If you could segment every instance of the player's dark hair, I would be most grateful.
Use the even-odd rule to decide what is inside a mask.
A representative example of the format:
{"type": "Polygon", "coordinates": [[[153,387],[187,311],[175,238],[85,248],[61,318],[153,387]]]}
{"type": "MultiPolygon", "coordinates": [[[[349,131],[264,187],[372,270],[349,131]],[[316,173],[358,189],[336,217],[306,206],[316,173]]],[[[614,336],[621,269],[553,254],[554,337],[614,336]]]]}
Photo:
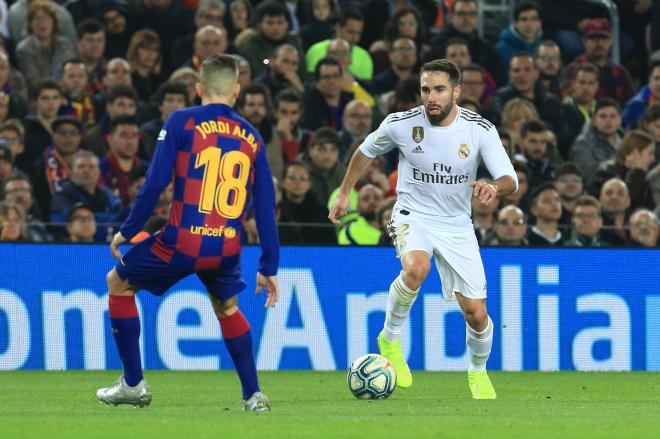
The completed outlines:
{"type": "Polygon", "coordinates": [[[337,23],[340,27],[344,27],[349,20],[354,20],[364,22],[364,16],[358,8],[354,6],[350,5],[342,8],[338,18],[337,23]]]}
{"type": "Polygon", "coordinates": [[[578,65],[576,69],[574,74],[573,79],[576,79],[579,72],[586,72],[595,74],[597,79],[599,80],[600,78],[600,72],[598,68],[595,64],[588,62],[583,62],[578,65]]]}
{"type": "Polygon", "coordinates": [[[524,1],[517,4],[514,9],[513,14],[513,20],[518,21],[522,13],[533,10],[537,11],[539,19],[541,15],[541,9],[538,3],[534,1],[524,1]]]}
{"type": "Polygon", "coordinates": [[[343,74],[343,69],[340,62],[336,59],[331,57],[323,57],[317,64],[315,68],[315,80],[318,81],[320,80],[320,75],[321,67],[325,65],[334,66],[338,67],[341,73],[343,74]]]}
{"type": "Polygon", "coordinates": [[[621,112],[621,108],[619,103],[615,100],[611,98],[605,98],[599,99],[596,103],[594,110],[594,114],[597,114],[601,109],[611,107],[615,108],[619,114],[621,112]]]}
{"type": "Polygon", "coordinates": [[[184,97],[184,101],[188,106],[188,93],[186,85],[182,83],[178,82],[168,82],[161,83],[156,92],[157,102],[159,106],[163,104],[166,96],[170,94],[180,95],[184,97]]]}
{"type": "Polygon", "coordinates": [[[548,128],[546,124],[540,120],[532,119],[524,122],[521,128],[521,133],[520,135],[521,139],[526,137],[528,133],[542,133],[546,132],[548,128]]]}
{"type": "Polygon", "coordinates": [[[292,88],[287,88],[282,90],[276,95],[274,103],[274,108],[277,109],[280,102],[297,103],[302,106],[302,97],[299,92],[292,88]]]}
{"type": "Polygon", "coordinates": [[[92,18],[87,18],[81,21],[80,21],[76,29],[78,39],[82,38],[87,34],[95,34],[102,31],[105,29],[102,23],[96,19],[92,18]]]}
{"type": "Polygon", "coordinates": [[[34,100],[38,98],[42,91],[47,90],[55,90],[59,92],[63,96],[63,92],[62,88],[58,82],[52,79],[45,79],[38,82],[32,89],[31,95],[34,100]]]}
{"type": "Polygon", "coordinates": [[[551,190],[559,194],[559,193],[555,186],[549,180],[538,185],[531,191],[530,196],[530,207],[535,207],[538,199],[541,194],[547,190],[551,190]]]}
{"type": "Polygon", "coordinates": [[[436,59],[438,60],[431,61],[423,65],[420,71],[420,75],[427,72],[444,72],[449,76],[452,86],[455,86],[459,84],[461,80],[461,72],[457,65],[453,62],[447,59],[436,59]]]}
{"type": "Polygon", "coordinates": [[[111,103],[121,97],[125,97],[137,102],[138,96],[136,90],[131,86],[123,84],[117,84],[110,89],[108,96],[107,102],[111,103]]]}
{"type": "Polygon", "coordinates": [[[120,115],[110,120],[109,128],[111,134],[121,125],[132,125],[139,126],[138,122],[136,117],[131,115],[120,115]]]}

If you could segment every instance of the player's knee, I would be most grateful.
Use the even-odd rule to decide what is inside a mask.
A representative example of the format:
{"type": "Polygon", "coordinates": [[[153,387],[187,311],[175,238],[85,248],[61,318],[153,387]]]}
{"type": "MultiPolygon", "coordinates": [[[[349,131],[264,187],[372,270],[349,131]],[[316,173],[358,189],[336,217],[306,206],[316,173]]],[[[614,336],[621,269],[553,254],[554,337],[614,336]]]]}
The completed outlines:
{"type": "Polygon", "coordinates": [[[405,281],[407,286],[411,289],[416,290],[423,282],[426,278],[430,270],[430,261],[426,258],[414,258],[412,263],[404,265],[404,270],[406,277],[405,281]]]}
{"type": "Polygon", "coordinates": [[[215,313],[218,319],[223,319],[228,317],[232,315],[238,311],[237,301],[235,297],[229,299],[224,301],[213,297],[211,297],[212,305],[215,313]]]}
{"type": "Polygon", "coordinates": [[[487,326],[488,320],[488,315],[485,307],[474,307],[476,308],[465,310],[464,312],[464,316],[467,323],[474,329],[478,331],[482,330],[487,326]]]}

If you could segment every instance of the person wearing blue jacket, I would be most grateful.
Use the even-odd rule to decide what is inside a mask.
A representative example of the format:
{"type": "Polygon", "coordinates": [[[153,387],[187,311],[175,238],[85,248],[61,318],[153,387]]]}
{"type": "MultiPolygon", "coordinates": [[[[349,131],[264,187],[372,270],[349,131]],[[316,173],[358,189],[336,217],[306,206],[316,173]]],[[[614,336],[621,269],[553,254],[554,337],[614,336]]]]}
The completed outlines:
{"type": "Polygon", "coordinates": [[[524,51],[533,55],[541,43],[542,39],[541,21],[540,14],[540,6],[536,3],[532,1],[523,1],[514,8],[514,16],[512,25],[502,31],[500,39],[496,45],[496,50],[507,75],[509,63],[514,53],[524,51]]]}
{"type": "Polygon", "coordinates": [[[654,103],[660,102],[660,60],[653,60],[649,67],[649,75],[648,84],[641,88],[641,90],[627,102],[622,112],[623,126],[627,129],[638,123],[645,111],[654,103]]]}

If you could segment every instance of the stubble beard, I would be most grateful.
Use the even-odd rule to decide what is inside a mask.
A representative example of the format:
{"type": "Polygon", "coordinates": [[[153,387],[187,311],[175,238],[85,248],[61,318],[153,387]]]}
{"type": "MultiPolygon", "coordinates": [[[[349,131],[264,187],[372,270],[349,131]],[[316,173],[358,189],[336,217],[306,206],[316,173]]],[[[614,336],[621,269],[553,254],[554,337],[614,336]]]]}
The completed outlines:
{"type": "Polygon", "coordinates": [[[432,125],[439,126],[449,114],[454,104],[454,100],[450,104],[445,107],[440,107],[441,111],[437,114],[433,115],[429,113],[428,107],[427,105],[426,111],[429,121],[432,125]]]}

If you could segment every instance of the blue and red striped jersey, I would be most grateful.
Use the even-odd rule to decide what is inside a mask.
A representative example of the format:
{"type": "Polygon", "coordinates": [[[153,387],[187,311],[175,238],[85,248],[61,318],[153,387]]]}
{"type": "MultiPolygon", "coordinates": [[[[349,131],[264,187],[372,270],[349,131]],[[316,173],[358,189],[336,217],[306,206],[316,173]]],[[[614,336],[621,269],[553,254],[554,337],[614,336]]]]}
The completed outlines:
{"type": "Polygon", "coordinates": [[[208,104],[176,111],[169,116],[159,135],[156,150],[144,183],[139,192],[128,217],[120,229],[121,234],[128,239],[138,233],[151,215],[163,189],[173,180],[173,197],[168,222],[154,241],[152,251],[164,261],[196,271],[235,267],[238,263],[241,249],[242,221],[250,207],[254,207],[254,213],[262,249],[259,272],[266,276],[276,275],[279,259],[279,244],[275,216],[275,193],[263,140],[255,128],[225,104],[208,104]]]}

